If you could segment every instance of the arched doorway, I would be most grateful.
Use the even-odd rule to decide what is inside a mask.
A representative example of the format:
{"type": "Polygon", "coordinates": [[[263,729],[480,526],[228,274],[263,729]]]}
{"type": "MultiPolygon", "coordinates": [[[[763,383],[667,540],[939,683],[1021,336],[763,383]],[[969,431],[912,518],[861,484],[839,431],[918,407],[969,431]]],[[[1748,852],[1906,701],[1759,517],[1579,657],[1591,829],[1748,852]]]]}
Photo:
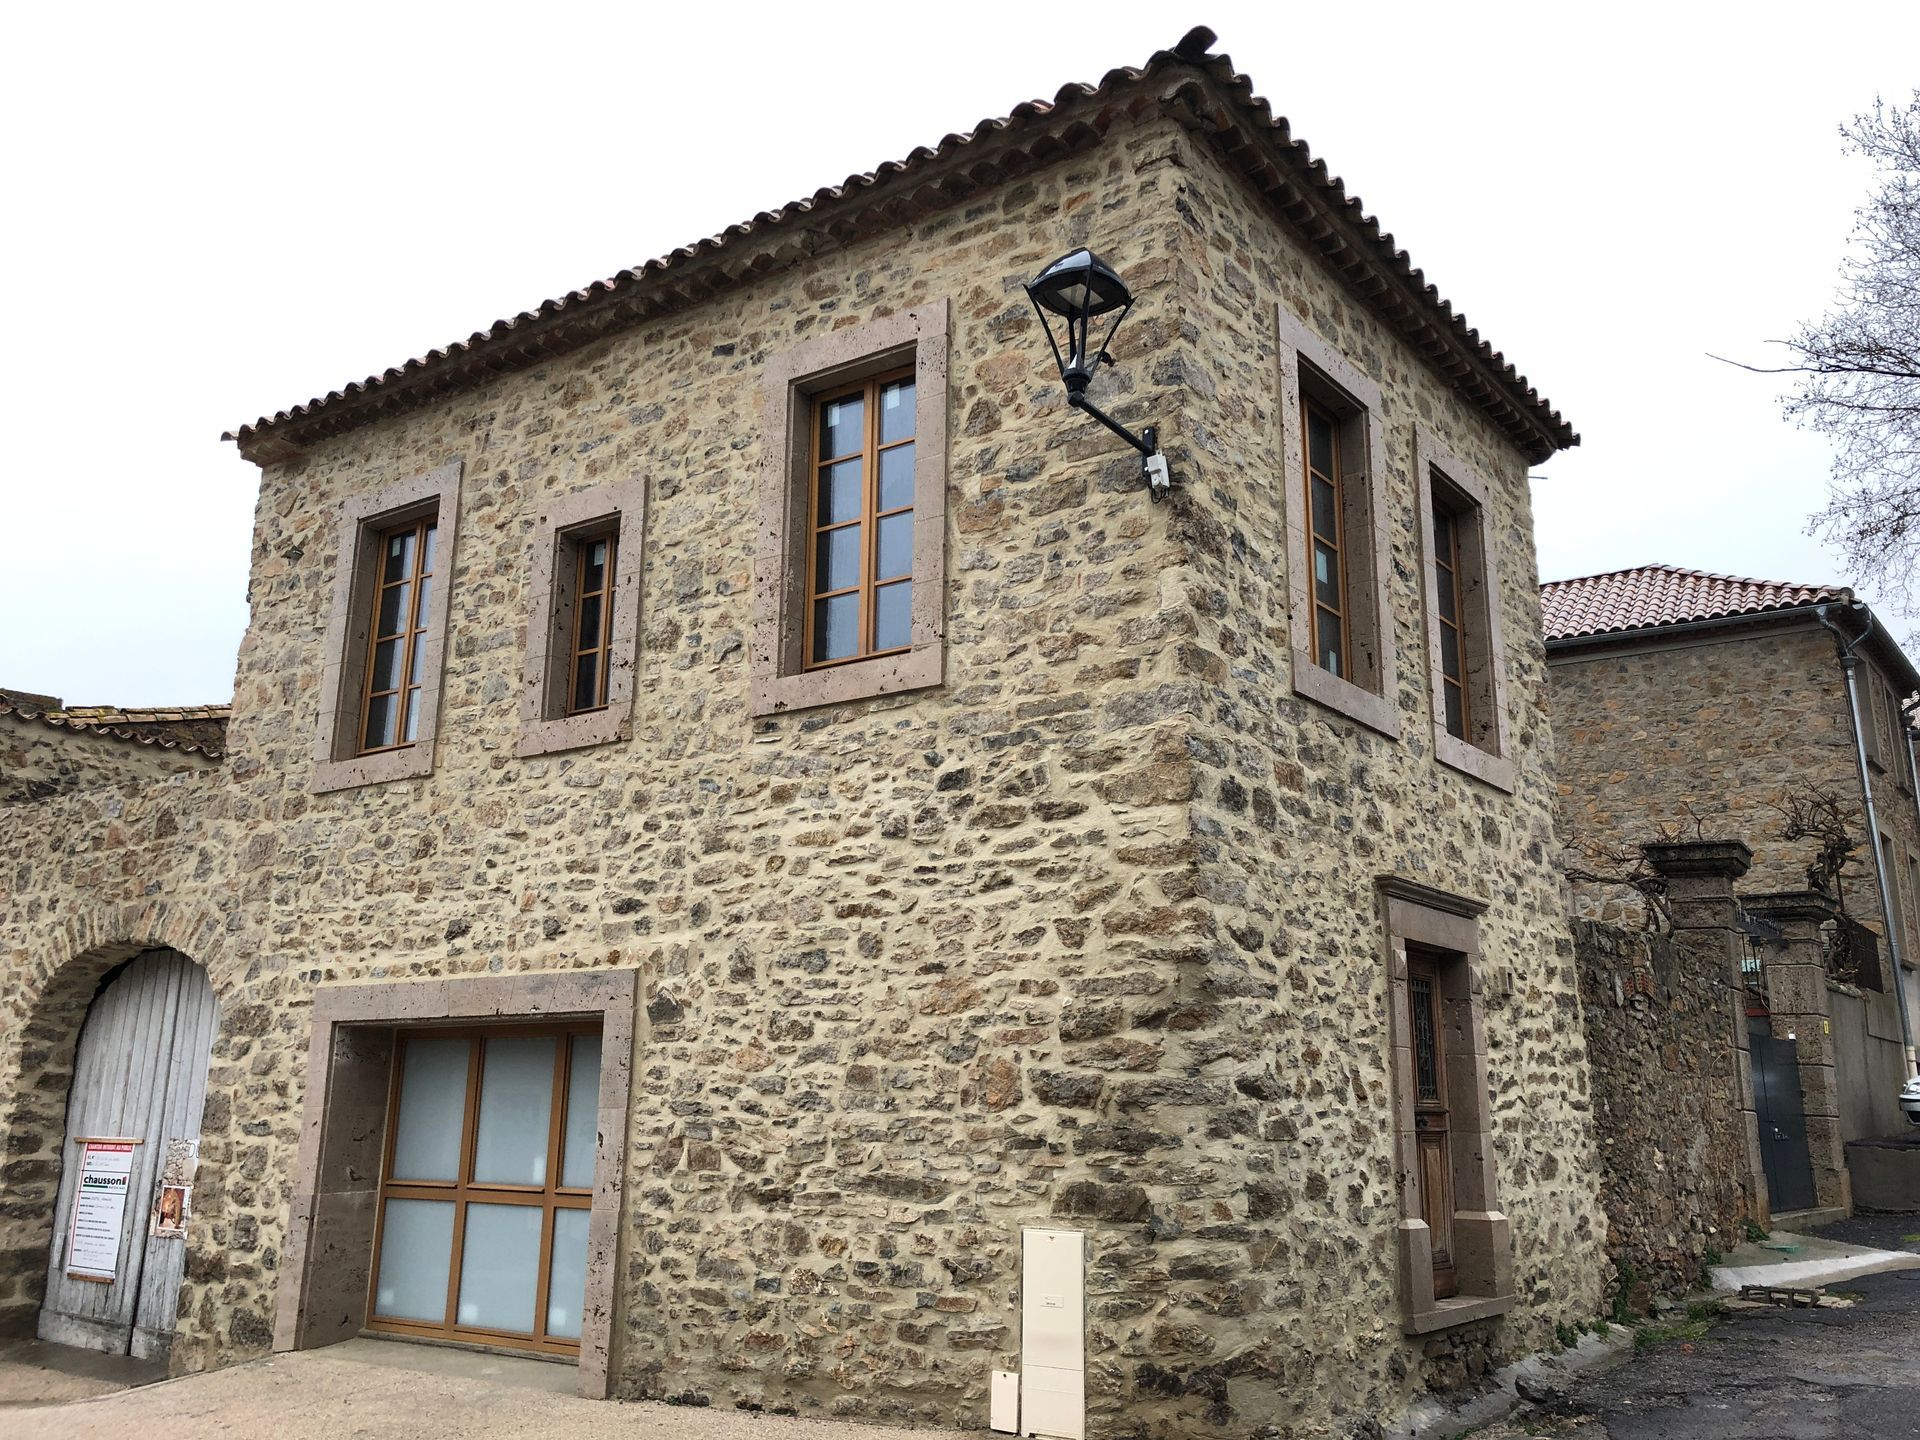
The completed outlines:
{"type": "Polygon", "coordinates": [[[143,951],[106,977],[87,1012],[79,1041],[67,1107],[66,1138],[39,1330],[42,1339],[143,1358],[165,1358],[172,1344],[185,1252],[184,1240],[217,1006],[206,972],[186,956],[168,948],[143,951]]]}

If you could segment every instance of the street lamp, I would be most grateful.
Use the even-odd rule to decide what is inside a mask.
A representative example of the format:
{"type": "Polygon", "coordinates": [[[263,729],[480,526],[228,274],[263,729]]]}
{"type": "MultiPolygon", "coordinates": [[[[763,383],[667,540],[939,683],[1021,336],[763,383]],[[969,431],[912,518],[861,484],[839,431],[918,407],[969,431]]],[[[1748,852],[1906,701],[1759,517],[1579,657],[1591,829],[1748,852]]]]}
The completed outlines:
{"type": "Polygon", "coordinates": [[[1025,287],[1040,317],[1067,392],[1068,404],[1086,413],[1141,452],[1142,474],[1154,502],[1164,499],[1171,487],[1168,465],[1157,444],[1157,427],[1147,426],[1138,436],[1090,402],[1086,392],[1100,363],[1114,363],[1107,347],[1134,303],[1131,292],[1116,272],[1083,246],[1049,265],[1025,287]],[[1113,315],[1098,346],[1090,343],[1094,321],[1113,315]],[[1049,316],[1058,317],[1062,335],[1056,338],[1054,321],[1049,316]]]}

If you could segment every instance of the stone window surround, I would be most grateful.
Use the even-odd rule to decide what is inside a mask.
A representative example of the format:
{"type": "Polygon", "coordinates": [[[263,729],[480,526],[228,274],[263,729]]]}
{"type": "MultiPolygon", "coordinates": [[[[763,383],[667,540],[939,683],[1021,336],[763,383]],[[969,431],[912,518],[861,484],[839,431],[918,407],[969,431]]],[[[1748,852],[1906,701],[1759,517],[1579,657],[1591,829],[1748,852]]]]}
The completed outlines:
{"type": "Polygon", "coordinates": [[[621,1195],[635,1038],[638,971],[619,969],[321,985],[315,990],[301,1135],[279,1285],[273,1347],[276,1352],[316,1348],[358,1336],[365,1318],[396,1030],[437,1024],[598,1018],[603,1026],[597,1136],[579,1360],[578,1394],[605,1399],[609,1392],[621,1195]]]}
{"type": "Polygon", "coordinates": [[[1514,768],[1508,753],[1505,659],[1499,600],[1501,593],[1495,549],[1488,541],[1490,526],[1489,487],[1483,477],[1459,459],[1427,425],[1415,422],[1414,438],[1420,529],[1424,559],[1424,588],[1433,742],[1438,760],[1510,794],[1514,787],[1514,768]],[[1463,740],[1446,730],[1433,514],[1437,471],[1438,481],[1453,492],[1460,542],[1460,582],[1465,612],[1461,626],[1474,738],[1463,740]]]}
{"type": "Polygon", "coordinates": [[[463,463],[458,459],[341,502],[332,601],[326,632],[320,712],[311,792],[319,793],[425,775],[432,773],[442,681],[463,463]],[[380,534],[393,525],[435,515],[437,552],[423,658],[424,669],[415,742],[409,745],[369,755],[357,755],[361,716],[359,700],[365,670],[380,534]]]}
{"type": "Polygon", "coordinates": [[[1498,1208],[1485,1043],[1481,956],[1478,921],[1487,904],[1394,876],[1378,879],[1385,909],[1396,1169],[1401,1213],[1396,1232],[1403,1331],[1412,1336],[1505,1314],[1516,1302],[1509,1221],[1498,1208]],[[1410,945],[1443,955],[1440,980],[1448,1038],[1446,1059],[1455,1204],[1453,1252],[1460,1293],[1443,1301],[1434,1298],[1431,1237],[1422,1215],[1410,1041],[1407,949],[1410,945]]]}
{"type": "Polygon", "coordinates": [[[816,336],[770,358],[765,367],[752,648],[751,714],[756,717],[939,685],[944,679],[945,548],[948,428],[948,301],[943,297],[882,318],[816,336]],[[916,430],[911,648],[907,651],[810,671],[805,667],[806,541],[810,512],[810,398],[824,390],[894,369],[910,358],[915,366],[916,430]]]}
{"type": "Polygon", "coordinates": [[[548,499],[538,515],[529,571],[530,602],[516,756],[524,758],[630,738],[637,665],[641,585],[644,563],[645,481],[635,480],[607,484],[548,499]],[[611,639],[608,657],[607,705],[574,715],[566,713],[570,692],[574,567],[564,562],[575,538],[605,530],[617,531],[611,639]]]}
{"type": "Polygon", "coordinates": [[[1283,481],[1280,486],[1285,527],[1290,606],[1289,619],[1292,685],[1295,692],[1393,738],[1400,737],[1400,718],[1396,701],[1397,659],[1388,587],[1390,546],[1386,524],[1385,449],[1379,386],[1305,326],[1283,300],[1276,305],[1283,481]],[[1350,649],[1357,679],[1337,677],[1318,663],[1313,639],[1312,564],[1306,500],[1301,488],[1305,462],[1301,415],[1302,392],[1342,416],[1343,487],[1350,649]],[[1362,468],[1352,468],[1350,456],[1360,456],[1362,468]]]}

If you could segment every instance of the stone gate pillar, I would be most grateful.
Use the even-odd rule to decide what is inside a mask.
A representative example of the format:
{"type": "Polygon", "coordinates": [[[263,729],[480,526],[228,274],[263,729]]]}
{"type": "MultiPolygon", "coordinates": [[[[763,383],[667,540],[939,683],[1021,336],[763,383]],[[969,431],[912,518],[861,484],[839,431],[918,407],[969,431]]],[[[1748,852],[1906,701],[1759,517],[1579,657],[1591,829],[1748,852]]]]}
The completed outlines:
{"type": "Polygon", "coordinates": [[[1774,1036],[1794,1039],[1808,1145],[1817,1201],[1820,1206],[1851,1209],[1851,1189],[1842,1134],[1833,1036],[1829,1016],[1827,974],[1820,927],[1836,914],[1830,901],[1816,892],[1782,892],[1744,897],[1747,913],[1763,918],[1781,932],[1781,939],[1760,941],[1774,1036]]]}
{"type": "Polygon", "coordinates": [[[1744,1145],[1745,1190],[1750,1215],[1764,1227],[1770,1219],[1767,1189],[1761,1158],[1745,1009],[1745,984],[1741,969],[1742,943],[1733,884],[1751,868],[1752,850],[1741,841],[1652,842],[1642,847],[1650,865],[1666,881],[1675,963],[1722,977],[1727,998],[1726,1021],[1728,1040],[1725,1071],[1729,1101],[1738,1103],[1729,1119],[1733,1134],[1728,1140],[1744,1145]]]}

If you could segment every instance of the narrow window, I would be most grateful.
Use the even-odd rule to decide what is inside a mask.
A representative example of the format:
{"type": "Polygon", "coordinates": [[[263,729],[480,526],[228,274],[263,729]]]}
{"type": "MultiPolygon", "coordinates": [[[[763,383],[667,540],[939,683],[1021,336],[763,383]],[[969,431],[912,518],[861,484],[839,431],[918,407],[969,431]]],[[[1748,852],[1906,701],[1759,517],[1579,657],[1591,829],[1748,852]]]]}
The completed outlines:
{"type": "Polygon", "coordinates": [[[915,375],[911,368],[820,396],[814,403],[813,497],[810,533],[806,654],[810,669],[906,650],[911,645],[915,480],[915,375]]]}
{"type": "Polygon", "coordinates": [[[608,704],[609,663],[613,642],[614,607],[612,602],[618,547],[618,531],[608,531],[572,540],[575,603],[572,628],[568,714],[579,714],[602,709],[608,704]]]}
{"type": "Polygon", "coordinates": [[[369,754],[415,744],[419,731],[427,623],[430,610],[437,525],[434,519],[421,519],[381,533],[379,544],[380,576],[374,597],[358,753],[369,754]]]}
{"type": "Polygon", "coordinates": [[[1311,529],[1313,588],[1313,631],[1317,664],[1337,677],[1346,678],[1350,639],[1346,582],[1340,422],[1332,413],[1308,397],[1302,399],[1306,500],[1311,529]]]}
{"type": "Polygon", "coordinates": [[[1439,624],[1444,729],[1457,739],[1468,740],[1472,732],[1472,704],[1466,676],[1463,618],[1465,611],[1461,582],[1461,552],[1458,513],[1436,496],[1433,513],[1436,610],[1439,624]]]}

